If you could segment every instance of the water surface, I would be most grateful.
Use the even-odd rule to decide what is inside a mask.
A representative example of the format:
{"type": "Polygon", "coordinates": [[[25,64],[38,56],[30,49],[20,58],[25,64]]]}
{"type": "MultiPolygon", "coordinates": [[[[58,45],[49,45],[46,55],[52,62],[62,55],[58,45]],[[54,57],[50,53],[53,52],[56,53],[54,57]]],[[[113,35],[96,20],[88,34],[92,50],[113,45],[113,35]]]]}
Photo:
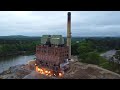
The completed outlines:
{"type": "Polygon", "coordinates": [[[3,72],[3,71],[8,69],[9,67],[14,66],[20,64],[25,64],[29,61],[34,59],[35,57],[35,55],[18,55],[16,56],[12,56],[0,57],[0,73],[3,72]]]}

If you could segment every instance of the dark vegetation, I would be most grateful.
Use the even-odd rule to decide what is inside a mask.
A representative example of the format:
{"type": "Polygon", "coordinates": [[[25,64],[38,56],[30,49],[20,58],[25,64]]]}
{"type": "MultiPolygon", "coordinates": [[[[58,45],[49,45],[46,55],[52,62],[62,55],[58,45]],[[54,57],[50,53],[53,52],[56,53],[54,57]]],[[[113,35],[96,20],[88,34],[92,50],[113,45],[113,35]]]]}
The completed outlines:
{"type": "MultiPolygon", "coordinates": [[[[114,49],[119,50],[120,50],[120,38],[111,38],[105,37],[107,38],[88,38],[72,42],[72,55],[77,55],[79,59],[80,62],[88,63],[90,64],[94,64],[104,68],[115,72],[120,74],[120,65],[116,63],[112,62],[111,62],[100,56],[101,53],[106,51],[114,49]]],[[[120,52],[118,52],[117,54],[116,52],[116,56],[119,60],[120,58],[120,52]]]]}
{"type": "Polygon", "coordinates": [[[1,36],[0,39],[0,56],[17,55],[16,54],[20,55],[18,54],[34,54],[35,52],[36,44],[37,46],[40,42],[40,37],[31,37],[23,36],[17,35],[19,36],[1,36]]]}

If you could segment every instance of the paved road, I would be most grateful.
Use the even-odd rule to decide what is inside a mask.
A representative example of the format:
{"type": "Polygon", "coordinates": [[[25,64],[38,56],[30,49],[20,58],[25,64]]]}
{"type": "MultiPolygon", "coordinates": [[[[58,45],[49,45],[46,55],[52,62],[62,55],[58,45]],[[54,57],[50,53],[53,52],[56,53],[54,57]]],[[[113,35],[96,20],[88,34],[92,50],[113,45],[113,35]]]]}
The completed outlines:
{"type": "Polygon", "coordinates": [[[111,50],[109,51],[108,51],[104,53],[103,52],[100,56],[104,57],[108,59],[112,57],[114,54],[115,56],[116,50],[111,50]]]}

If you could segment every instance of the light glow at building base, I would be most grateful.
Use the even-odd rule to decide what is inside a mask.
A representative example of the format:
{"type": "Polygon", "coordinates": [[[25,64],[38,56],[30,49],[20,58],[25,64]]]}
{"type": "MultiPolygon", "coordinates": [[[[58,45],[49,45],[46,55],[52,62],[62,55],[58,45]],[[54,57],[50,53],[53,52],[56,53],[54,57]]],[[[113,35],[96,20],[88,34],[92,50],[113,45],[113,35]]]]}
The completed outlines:
{"type": "Polygon", "coordinates": [[[48,70],[44,68],[39,68],[37,65],[36,67],[36,71],[39,72],[39,73],[50,77],[53,76],[58,77],[56,76],[61,77],[63,77],[63,73],[59,72],[57,74],[50,70],[48,70]]]}

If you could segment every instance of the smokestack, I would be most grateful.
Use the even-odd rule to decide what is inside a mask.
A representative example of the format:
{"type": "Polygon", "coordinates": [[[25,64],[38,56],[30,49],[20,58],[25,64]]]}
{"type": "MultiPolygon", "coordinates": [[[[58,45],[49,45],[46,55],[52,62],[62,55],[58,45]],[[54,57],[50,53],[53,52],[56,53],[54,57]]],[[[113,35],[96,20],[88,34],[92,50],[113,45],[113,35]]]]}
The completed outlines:
{"type": "Polygon", "coordinates": [[[69,13],[66,15],[68,15],[67,20],[67,45],[69,48],[69,59],[71,59],[71,12],[67,12],[69,13]]]}

